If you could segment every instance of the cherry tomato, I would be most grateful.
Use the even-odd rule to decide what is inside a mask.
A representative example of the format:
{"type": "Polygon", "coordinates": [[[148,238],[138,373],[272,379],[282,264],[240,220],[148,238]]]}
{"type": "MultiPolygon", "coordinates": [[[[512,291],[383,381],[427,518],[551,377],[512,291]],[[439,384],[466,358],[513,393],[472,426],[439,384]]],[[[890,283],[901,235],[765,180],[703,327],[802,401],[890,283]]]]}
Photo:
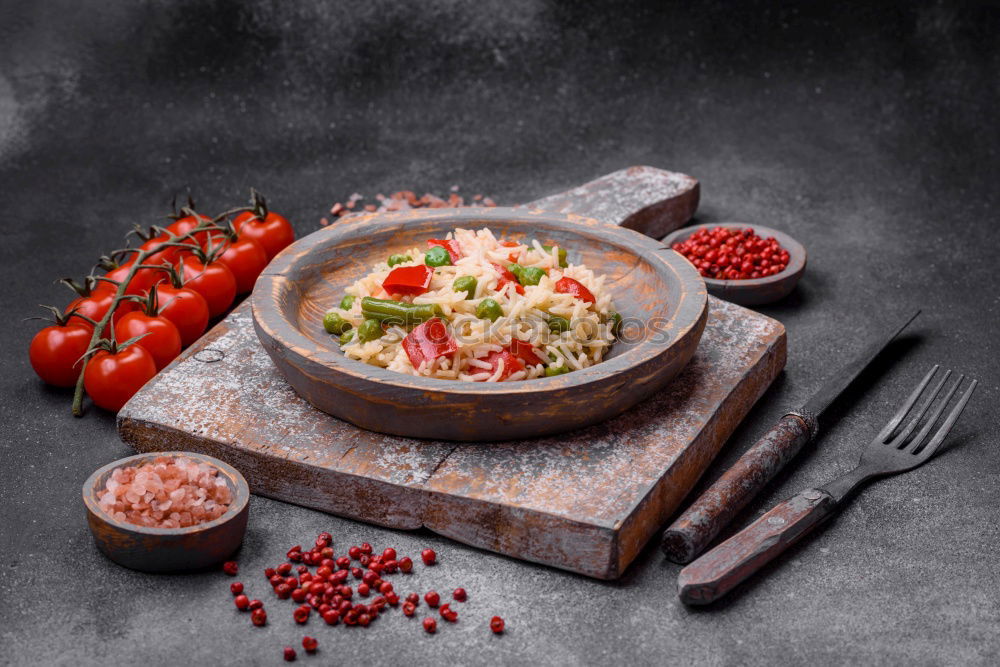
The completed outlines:
{"type": "Polygon", "coordinates": [[[158,311],[161,316],[171,321],[177,328],[180,334],[182,346],[186,347],[195,341],[206,329],[210,318],[208,304],[202,295],[189,288],[175,288],[168,285],[160,284],[157,289],[158,311]]]}
{"type": "Polygon", "coordinates": [[[84,375],[84,387],[96,405],[107,410],[116,412],[147,382],[156,375],[156,366],[152,356],[141,346],[135,344],[119,350],[113,354],[105,349],[95,353],[88,363],[84,375]]]}
{"type": "Polygon", "coordinates": [[[233,222],[234,228],[240,236],[254,239],[261,244],[270,260],[284,248],[293,242],[295,238],[294,230],[288,220],[279,214],[269,211],[263,222],[251,212],[247,211],[237,216],[233,222]]]}
{"type": "MultiPolygon", "coordinates": [[[[181,254],[181,249],[175,246],[172,246],[150,255],[143,263],[147,265],[160,265],[164,263],[175,265],[181,254]]],[[[169,240],[168,236],[164,235],[149,240],[143,243],[140,247],[141,250],[146,251],[150,250],[169,240]]]]}
{"type": "Polygon", "coordinates": [[[218,316],[227,310],[235,298],[237,286],[235,277],[230,269],[225,265],[217,261],[206,265],[192,256],[184,258],[182,279],[185,286],[201,294],[207,302],[211,318],[218,316]]]}
{"type": "Polygon", "coordinates": [[[161,370],[179,354],[181,349],[181,338],[178,328],[168,319],[158,315],[152,316],[140,311],[125,314],[116,326],[115,336],[118,343],[122,343],[133,337],[144,336],[135,344],[144,348],[153,358],[157,370],[161,370]]]}
{"type": "Polygon", "coordinates": [[[241,294],[251,291],[257,278],[267,265],[269,258],[261,244],[249,237],[244,236],[228,243],[228,247],[222,255],[218,257],[217,261],[227,266],[233,272],[237,285],[237,293],[241,294]]]}
{"type": "Polygon", "coordinates": [[[63,387],[75,386],[82,367],[81,358],[87,351],[94,328],[81,320],[71,320],[69,324],[48,326],[39,331],[32,340],[29,347],[29,357],[31,365],[40,378],[48,384],[63,387]]]}
{"type": "MultiPolygon", "coordinates": [[[[211,221],[211,219],[205,216],[199,214],[197,218],[195,216],[189,215],[178,219],[166,228],[170,232],[177,235],[182,235],[188,233],[200,224],[201,221],[211,221]]],[[[210,232],[206,231],[197,233],[194,238],[201,247],[206,247],[210,239],[210,232]]]]}
{"type": "MultiPolygon", "coordinates": [[[[108,311],[114,299],[115,291],[112,285],[106,283],[93,290],[89,296],[76,298],[66,307],[65,314],[74,309],[79,313],[96,321],[100,321],[108,311]]],[[[118,305],[112,317],[112,321],[116,326],[122,316],[136,309],[134,302],[124,301],[118,305]]],[[[108,336],[108,327],[102,332],[102,336],[108,336]]]]}
{"type": "MultiPolygon", "coordinates": [[[[139,269],[132,278],[125,290],[125,294],[130,295],[140,296],[147,291],[154,284],[163,278],[163,273],[159,271],[151,269],[139,269]]],[[[104,274],[104,277],[117,282],[122,282],[126,278],[134,262],[130,261],[125,264],[104,274]]],[[[109,289],[113,292],[117,288],[113,285],[105,281],[101,281],[101,287],[109,289]]]]}

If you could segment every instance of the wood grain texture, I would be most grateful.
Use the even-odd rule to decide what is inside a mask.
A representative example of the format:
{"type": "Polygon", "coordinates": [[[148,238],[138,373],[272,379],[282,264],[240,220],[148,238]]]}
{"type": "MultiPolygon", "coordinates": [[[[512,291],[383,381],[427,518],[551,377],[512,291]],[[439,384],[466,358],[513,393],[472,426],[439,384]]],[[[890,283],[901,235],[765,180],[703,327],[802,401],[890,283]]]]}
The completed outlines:
{"type": "Polygon", "coordinates": [[[801,449],[811,436],[810,428],[800,416],[786,415],[770,429],[730,468],[684,511],[663,534],[661,546],[668,558],[677,563],[688,563],[700,553],[731,520],[801,449]]]}
{"type": "MultiPolygon", "coordinates": [[[[557,437],[490,444],[468,444],[387,436],[363,430],[314,409],[284,381],[254,335],[249,304],[245,302],[132,398],[118,415],[120,437],[140,451],[179,449],[204,452],[229,462],[243,473],[254,493],[398,529],[427,528],[474,546],[600,578],[617,578],[680,503],[743,417],[785,365],[785,329],[774,320],[711,297],[702,341],[687,367],[665,388],[612,420],[557,437]]],[[[611,221],[626,220],[630,211],[612,207],[603,214],[611,221]]],[[[640,208],[657,203],[623,195],[629,206],[640,208]]],[[[591,216],[594,199],[587,199],[578,212],[591,216]]]]}
{"type": "Polygon", "coordinates": [[[700,605],[708,604],[722,597],[834,513],[837,504],[830,494],[820,489],[808,489],[779,504],[760,518],[683,569],[678,578],[678,595],[685,604],[700,605]]]}
{"type": "Polygon", "coordinates": [[[254,325],[265,350],[294,389],[316,407],[364,429],[400,436],[468,441],[493,441],[549,435],[605,421],[665,386],[690,361],[702,333],[707,315],[707,294],[703,282],[691,264],[659,242],[630,230],[579,215],[549,213],[532,208],[467,208],[389,212],[350,217],[299,240],[278,255],[257,281],[252,297],[254,325]],[[565,248],[572,263],[582,263],[605,279],[629,335],[615,342],[604,362],[566,375],[509,383],[470,383],[407,375],[344,357],[338,341],[323,330],[323,314],[340,301],[345,289],[368,273],[372,265],[412,247],[424,247],[427,239],[441,238],[457,228],[474,229],[486,226],[497,236],[529,243],[533,238],[565,248]]]}

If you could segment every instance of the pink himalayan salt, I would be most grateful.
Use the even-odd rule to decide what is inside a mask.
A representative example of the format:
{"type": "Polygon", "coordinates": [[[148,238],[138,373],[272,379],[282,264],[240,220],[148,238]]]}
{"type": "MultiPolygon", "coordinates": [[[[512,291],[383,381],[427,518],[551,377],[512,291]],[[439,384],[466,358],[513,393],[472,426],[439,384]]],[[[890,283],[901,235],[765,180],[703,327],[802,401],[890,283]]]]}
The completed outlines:
{"type": "Polygon", "coordinates": [[[99,498],[99,507],[117,520],[148,527],[165,528],[187,527],[214,520],[226,512],[232,500],[232,493],[225,479],[218,476],[218,468],[194,461],[186,457],[156,457],[153,461],[137,466],[114,468],[99,498]]]}

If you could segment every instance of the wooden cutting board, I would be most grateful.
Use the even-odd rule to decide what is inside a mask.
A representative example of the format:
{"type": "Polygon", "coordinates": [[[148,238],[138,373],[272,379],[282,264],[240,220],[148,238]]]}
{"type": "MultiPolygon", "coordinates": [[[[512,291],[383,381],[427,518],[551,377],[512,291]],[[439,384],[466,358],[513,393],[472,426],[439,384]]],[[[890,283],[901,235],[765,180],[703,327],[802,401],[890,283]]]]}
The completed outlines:
{"type": "MultiPolygon", "coordinates": [[[[188,450],[214,455],[241,470],[254,493],[401,530],[423,527],[474,546],[600,578],[617,578],[680,504],[736,426],[785,365],[785,333],[781,323],[738,306],[710,297],[708,322],[695,358],[668,388],[611,421],[571,433],[538,440],[497,443],[461,443],[407,439],[364,431],[312,408],[285,383],[254,335],[249,303],[243,303],[146,386],[117,415],[121,438],[139,451],[188,450]]],[[[611,220],[663,232],[686,222],[697,204],[696,180],[680,186],[679,175],[648,168],[625,169],[566,193],[532,203],[611,220]]]]}

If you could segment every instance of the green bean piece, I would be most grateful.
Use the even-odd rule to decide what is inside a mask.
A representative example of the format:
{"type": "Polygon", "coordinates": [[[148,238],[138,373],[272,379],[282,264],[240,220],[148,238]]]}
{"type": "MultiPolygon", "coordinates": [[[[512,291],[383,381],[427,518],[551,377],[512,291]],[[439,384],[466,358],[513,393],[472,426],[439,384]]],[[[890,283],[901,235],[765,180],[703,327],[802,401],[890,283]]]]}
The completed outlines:
{"type": "Polygon", "coordinates": [[[450,256],[448,252],[444,247],[439,246],[435,246],[428,249],[426,253],[424,262],[427,266],[434,267],[446,266],[452,264],[450,256]]]}
{"type": "Polygon", "coordinates": [[[410,327],[433,318],[442,314],[439,307],[434,304],[417,305],[399,301],[363,297],[362,302],[362,313],[365,318],[375,320],[381,323],[410,327]]]}
{"type": "Polygon", "coordinates": [[[333,312],[329,312],[324,316],[323,325],[327,333],[339,335],[350,329],[352,325],[339,314],[333,312]]]}
{"type": "Polygon", "coordinates": [[[355,300],[355,296],[351,295],[345,295],[340,302],[339,307],[344,310],[350,310],[352,307],[355,300]]]}
{"type": "Polygon", "coordinates": [[[512,264],[508,266],[508,270],[516,276],[520,284],[524,286],[534,285],[538,285],[541,279],[545,274],[544,270],[536,267],[524,267],[517,264],[512,264]]]}
{"type": "Polygon", "coordinates": [[[467,294],[466,300],[474,298],[477,287],[477,280],[475,277],[467,276],[463,276],[456,279],[453,284],[453,289],[456,293],[465,291],[467,294]]]}
{"type": "Polygon", "coordinates": [[[366,319],[360,326],[357,331],[357,337],[360,342],[368,342],[379,338],[383,335],[382,327],[379,321],[374,319],[366,319]]]}
{"type": "Polygon", "coordinates": [[[548,321],[548,326],[551,333],[557,334],[557,335],[570,330],[571,326],[570,322],[565,318],[558,316],[552,316],[548,321]]]}
{"type": "Polygon", "coordinates": [[[344,346],[352,342],[357,332],[358,331],[354,329],[350,329],[341,335],[339,341],[341,346],[344,346]]]}
{"type": "Polygon", "coordinates": [[[612,334],[616,336],[620,336],[622,325],[622,317],[620,313],[616,312],[611,312],[608,316],[608,321],[612,322],[611,329],[612,334]]]}
{"type": "MultiPolygon", "coordinates": [[[[558,265],[563,268],[568,268],[567,257],[567,253],[565,249],[559,246],[558,251],[558,265]]],[[[544,244],[541,246],[546,252],[551,254],[552,250],[555,246],[544,244]]]]}
{"type": "Polygon", "coordinates": [[[570,369],[567,365],[563,364],[559,366],[547,366],[544,373],[546,377],[551,377],[563,374],[569,373],[570,369]]]}
{"type": "Polygon", "coordinates": [[[476,317],[483,319],[487,319],[492,322],[503,316],[503,312],[499,304],[493,298],[484,298],[478,305],[476,309],[476,317]]]}
{"type": "Polygon", "coordinates": [[[399,264],[412,261],[412,257],[408,255],[394,254],[389,257],[387,263],[389,267],[393,267],[399,264]]]}

